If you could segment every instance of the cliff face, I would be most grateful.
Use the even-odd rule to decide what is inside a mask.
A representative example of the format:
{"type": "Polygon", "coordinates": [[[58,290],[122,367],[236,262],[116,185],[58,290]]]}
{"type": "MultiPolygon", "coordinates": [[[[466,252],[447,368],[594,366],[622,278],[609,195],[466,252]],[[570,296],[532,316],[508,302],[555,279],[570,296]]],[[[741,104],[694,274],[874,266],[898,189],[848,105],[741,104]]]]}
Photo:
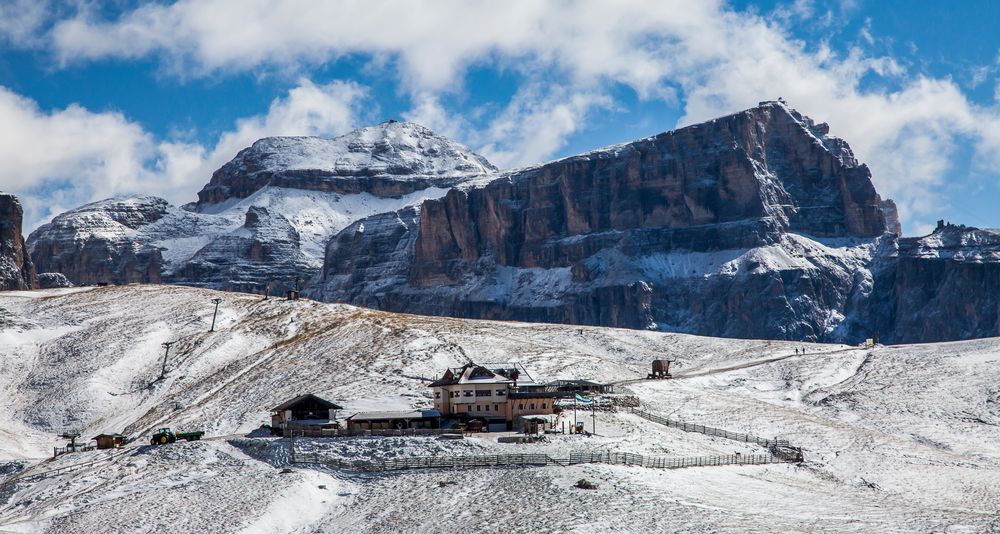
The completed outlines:
{"type": "Polygon", "coordinates": [[[897,343],[933,342],[984,337],[1000,336],[1000,231],[946,224],[940,224],[933,233],[925,237],[900,239],[896,254],[882,262],[875,281],[876,298],[871,301],[876,310],[871,313],[873,329],[880,333],[883,341],[897,343]]]}
{"type": "Polygon", "coordinates": [[[0,290],[23,290],[38,287],[35,268],[27,251],[22,233],[23,208],[17,198],[13,195],[0,193],[0,290]]]}
{"type": "Polygon", "coordinates": [[[663,329],[714,335],[808,339],[836,339],[857,334],[855,325],[843,320],[843,311],[871,290],[868,266],[888,231],[898,230],[894,206],[877,195],[866,166],[858,164],[845,142],[828,136],[827,129],[779,103],[763,103],[757,108],[702,124],[505,175],[481,187],[457,187],[441,199],[425,201],[419,212],[419,227],[386,233],[380,246],[372,249],[373,239],[338,235],[336,247],[328,248],[324,275],[312,286],[312,294],[398,311],[491,319],[507,319],[663,329]],[[366,256],[366,270],[344,269],[343,257],[366,256]],[[371,253],[377,249],[393,251],[384,261],[371,253]],[[409,264],[404,282],[399,268],[409,264]]]}

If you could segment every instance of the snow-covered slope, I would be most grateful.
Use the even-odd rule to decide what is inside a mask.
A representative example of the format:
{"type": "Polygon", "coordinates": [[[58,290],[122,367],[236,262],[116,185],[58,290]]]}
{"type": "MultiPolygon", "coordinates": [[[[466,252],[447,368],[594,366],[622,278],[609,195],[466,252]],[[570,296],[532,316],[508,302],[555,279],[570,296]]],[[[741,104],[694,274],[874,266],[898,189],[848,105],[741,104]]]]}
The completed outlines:
{"type": "MultiPolygon", "coordinates": [[[[248,431],[265,421],[269,406],[307,390],[346,405],[347,411],[430,405],[429,391],[419,379],[468,360],[521,360],[536,379],[573,378],[624,380],[644,376],[649,360],[666,353],[677,356],[676,380],[628,384],[649,411],[762,436],[779,436],[805,448],[804,466],[716,467],[671,471],[607,465],[459,471],[431,471],[361,476],[315,467],[281,474],[288,442],[263,438],[208,441],[160,448],[135,447],[110,455],[103,451],[65,455],[31,469],[37,475],[0,488],[0,531],[84,532],[114,528],[149,533],[188,524],[216,532],[399,532],[438,532],[443,524],[457,530],[504,532],[542,528],[553,532],[766,531],[883,532],[912,531],[986,532],[1000,528],[1000,339],[876,349],[872,352],[848,346],[723,339],[602,328],[477,321],[399,315],[308,301],[295,302],[169,286],[128,286],[0,294],[0,458],[33,463],[47,456],[58,432],[79,428],[87,437],[106,430],[146,436],[153,427],[203,428],[213,437],[248,431]],[[166,378],[159,381],[163,341],[174,341],[166,378]],[[208,332],[214,296],[224,297],[215,333],[208,332]],[[595,492],[584,492],[571,487],[581,477],[600,484],[595,492]]],[[[470,454],[537,452],[558,456],[573,451],[608,451],[679,456],[754,452],[754,446],[660,427],[626,412],[597,415],[598,437],[561,436],[532,445],[498,444],[489,434],[448,444],[431,439],[361,439],[303,442],[300,446],[355,459],[452,452],[470,454]]]]}

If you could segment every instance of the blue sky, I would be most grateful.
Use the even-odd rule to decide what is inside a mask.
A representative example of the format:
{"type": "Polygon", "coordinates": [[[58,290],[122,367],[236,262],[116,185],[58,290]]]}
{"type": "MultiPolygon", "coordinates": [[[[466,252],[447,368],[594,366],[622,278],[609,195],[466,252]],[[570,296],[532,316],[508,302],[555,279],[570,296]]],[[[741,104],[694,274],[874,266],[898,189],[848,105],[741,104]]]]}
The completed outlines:
{"type": "Polygon", "coordinates": [[[924,234],[938,217],[979,226],[1000,226],[1000,137],[1000,3],[983,1],[941,2],[808,1],[742,2],[531,2],[390,1],[375,3],[242,0],[85,2],[0,0],[0,119],[7,125],[0,137],[0,188],[21,195],[29,228],[82,203],[118,194],[150,192],[179,204],[193,199],[212,171],[257,138],[267,135],[332,135],[389,118],[411,119],[468,144],[503,168],[531,164],[649,135],[738,110],[780,96],[848,141],[860,159],[871,166],[878,191],[900,203],[905,234],[924,234]]]}

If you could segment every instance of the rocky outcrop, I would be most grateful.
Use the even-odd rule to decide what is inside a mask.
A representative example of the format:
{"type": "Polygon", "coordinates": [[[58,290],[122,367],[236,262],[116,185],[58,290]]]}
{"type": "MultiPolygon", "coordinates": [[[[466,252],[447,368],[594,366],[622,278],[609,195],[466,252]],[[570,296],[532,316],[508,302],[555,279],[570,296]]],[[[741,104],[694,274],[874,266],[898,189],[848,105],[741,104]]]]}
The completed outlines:
{"type": "Polygon", "coordinates": [[[894,205],[876,194],[868,167],[857,162],[845,141],[829,136],[827,129],[780,103],[771,102],[732,116],[505,175],[481,187],[457,187],[441,199],[425,201],[419,212],[419,226],[390,224],[383,237],[368,236],[369,224],[380,228],[398,216],[378,216],[356,223],[366,228],[363,237],[347,228],[328,247],[324,272],[310,288],[312,295],[398,311],[489,319],[506,319],[660,329],[722,336],[828,340],[856,337],[864,327],[843,319],[846,310],[871,293],[869,265],[898,227],[894,205]],[[344,259],[365,257],[363,270],[344,259]]]}
{"type": "Polygon", "coordinates": [[[36,271],[26,248],[22,232],[23,210],[19,201],[14,195],[0,193],[0,290],[23,290],[37,287],[36,271]]]}
{"type": "Polygon", "coordinates": [[[231,161],[214,173],[210,181],[199,194],[198,209],[203,210],[228,199],[245,198],[266,186],[349,194],[367,193],[378,197],[398,197],[431,187],[450,187],[470,177],[493,173],[497,170],[485,159],[459,144],[435,134],[430,130],[414,123],[389,121],[376,126],[360,129],[334,139],[311,137],[286,137],[261,139],[242,151],[231,161]]]}

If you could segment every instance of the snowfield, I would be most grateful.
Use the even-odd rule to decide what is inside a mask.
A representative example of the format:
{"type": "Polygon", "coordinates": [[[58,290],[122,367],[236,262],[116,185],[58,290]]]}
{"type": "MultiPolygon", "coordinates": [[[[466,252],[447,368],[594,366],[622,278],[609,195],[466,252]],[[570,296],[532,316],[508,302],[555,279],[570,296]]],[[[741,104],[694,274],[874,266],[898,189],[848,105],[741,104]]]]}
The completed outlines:
{"type": "MultiPolygon", "coordinates": [[[[0,532],[133,532],[300,533],[329,532],[860,532],[1000,532],[1000,339],[862,349],[848,346],[715,338],[603,328],[476,321],[402,315],[303,300],[295,302],[181,287],[133,286],[0,293],[0,532]],[[425,407],[432,402],[422,379],[468,361],[520,361],[537,381],[564,378],[629,381],[645,377],[649,361],[665,354],[676,356],[675,380],[627,382],[648,411],[677,419],[788,441],[804,449],[806,463],[662,470],[610,465],[355,473],[316,464],[296,464],[287,473],[288,441],[250,433],[268,420],[270,406],[307,391],[343,404],[347,411],[425,407]],[[123,450],[80,452],[51,459],[52,447],[66,444],[57,434],[75,429],[88,437],[115,430],[139,438],[123,450]],[[205,429],[208,440],[160,447],[144,446],[152,429],[205,429]],[[165,341],[173,341],[165,379],[159,380],[165,341]],[[215,332],[209,332],[214,297],[223,298],[215,332]],[[572,487],[582,477],[598,485],[593,492],[572,487]]],[[[661,426],[626,412],[597,413],[595,436],[555,435],[533,444],[500,444],[492,433],[459,439],[397,438],[299,439],[297,450],[339,459],[366,460],[445,454],[624,452],[661,456],[760,454],[761,447],[661,426]]],[[[579,417],[591,431],[592,414],[581,411],[579,417]]]]}

